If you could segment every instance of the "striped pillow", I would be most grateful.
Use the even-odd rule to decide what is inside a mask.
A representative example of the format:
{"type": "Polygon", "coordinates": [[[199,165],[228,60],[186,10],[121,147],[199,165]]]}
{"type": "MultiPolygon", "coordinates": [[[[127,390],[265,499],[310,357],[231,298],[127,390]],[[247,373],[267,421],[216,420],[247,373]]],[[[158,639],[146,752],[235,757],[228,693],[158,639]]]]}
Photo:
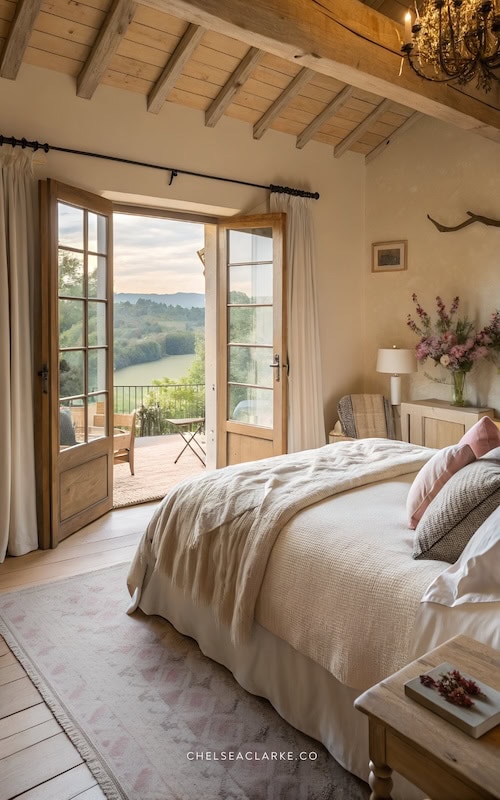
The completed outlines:
{"type": "Polygon", "coordinates": [[[416,528],[413,553],[413,558],[440,560],[453,563],[458,559],[466,545],[475,532],[500,504],[500,469],[498,460],[486,456],[464,467],[451,477],[427,508],[416,528]]]}

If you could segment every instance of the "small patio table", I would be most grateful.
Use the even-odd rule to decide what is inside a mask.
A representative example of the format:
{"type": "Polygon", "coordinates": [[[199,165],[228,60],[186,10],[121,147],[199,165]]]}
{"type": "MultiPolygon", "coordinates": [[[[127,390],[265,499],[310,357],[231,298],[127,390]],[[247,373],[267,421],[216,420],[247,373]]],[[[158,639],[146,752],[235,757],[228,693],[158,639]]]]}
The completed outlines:
{"type": "Polygon", "coordinates": [[[201,462],[206,467],[206,462],[194,448],[193,443],[197,446],[203,455],[206,456],[206,452],[195,437],[203,429],[205,422],[205,418],[197,417],[199,418],[189,418],[169,419],[165,420],[174,427],[185,443],[184,446],[177,456],[174,462],[176,464],[188,446],[201,462]],[[196,425],[194,432],[190,429],[196,425]]]}

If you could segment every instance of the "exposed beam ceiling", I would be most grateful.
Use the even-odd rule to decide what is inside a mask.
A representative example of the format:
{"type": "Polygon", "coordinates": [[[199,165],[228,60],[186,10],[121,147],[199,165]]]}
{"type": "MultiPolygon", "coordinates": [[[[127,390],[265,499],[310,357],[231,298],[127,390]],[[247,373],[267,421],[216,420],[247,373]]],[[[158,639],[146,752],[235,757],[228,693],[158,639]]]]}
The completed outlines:
{"type": "Polygon", "coordinates": [[[365,156],[365,163],[368,163],[378,156],[387,149],[387,146],[407,132],[408,129],[413,126],[416,121],[423,116],[418,112],[414,112],[407,120],[388,137],[381,142],[378,146],[365,156]]]}
{"type": "Polygon", "coordinates": [[[310,80],[314,77],[315,73],[311,69],[303,68],[293,79],[288,86],[255,124],[253,130],[253,138],[260,139],[266,131],[270,128],[273,121],[279,116],[281,112],[310,80]]]}
{"type": "Polygon", "coordinates": [[[265,54],[257,48],[251,47],[229,79],[206,112],[205,119],[205,124],[209,127],[214,127],[221,117],[252,72],[255,67],[265,54]]]}
{"type": "Polygon", "coordinates": [[[175,85],[185,66],[204,35],[205,29],[199,26],[193,24],[189,24],[184,34],[164,69],[161,75],[148,96],[147,106],[149,111],[153,113],[158,113],[175,85]]]}
{"type": "Polygon", "coordinates": [[[365,131],[369,129],[373,123],[379,119],[385,112],[390,105],[391,101],[386,98],[348,135],[334,148],[334,156],[339,157],[355,143],[361,138],[365,131]]]}
{"type": "Polygon", "coordinates": [[[297,148],[302,149],[305,145],[324,124],[344,105],[345,105],[353,93],[353,87],[348,84],[328,105],[298,136],[296,144],[297,148]]]}
{"type": "Polygon", "coordinates": [[[141,93],[150,112],[159,113],[167,101],[202,111],[209,126],[214,126],[223,114],[252,126],[254,138],[260,139],[268,129],[294,136],[299,150],[310,140],[332,147],[336,157],[348,150],[365,156],[368,163],[431,108],[436,116],[499,140],[500,85],[486,95],[470,84],[452,89],[419,80],[405,66],[402,77],[397,73],[401,65],[398,37],[406,7],[403,0],[334,0],[252,0],[251,8],[244,0],[87,0],[49,0],[40,6],[41,0],[0,0],[0,77],[16,78],[21,62],[62,72],[73,78],[79,96],[90,98],[100,84],[141,93]]]}
{"type": "Polygon", "coordinates": [[[99,33],[88,59],[78,77],[77,84],[77,95],[88,100],[92,97],[120,44],[134,16],[137,6],[136,0],[115,0],[106,19],[99,33]]]}
{"type": "Polygon", "coordinates": [[[40,10],[43,0],[18,0],[15,16],[10,29],[8,37],[0,57],[0,77],[11,79],[16,78],[32,33],[34,25],[40,10]]]}
{"type": "Polygon", "coordinates": [[[344,82],[410,107],[464,129],[474,131],[500,142],[500,112],[485,99],[479,100],[449,86],[423,81],[405,66],[399,76],[401,62],[400,43],[403,37],[403,27],[356,0],[273,0],[272,4],[265,0],[187,0],[146,0],[147,5],[178,16],[244,42],[250,45],[344,82]]]}

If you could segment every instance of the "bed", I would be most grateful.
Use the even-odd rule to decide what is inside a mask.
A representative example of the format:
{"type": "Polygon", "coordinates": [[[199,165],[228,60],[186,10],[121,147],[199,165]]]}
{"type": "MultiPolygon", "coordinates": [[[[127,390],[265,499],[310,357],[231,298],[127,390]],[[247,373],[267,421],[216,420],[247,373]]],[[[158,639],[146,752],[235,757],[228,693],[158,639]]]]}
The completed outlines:
{"type": "MultiPolygon", "coordinates": [[[[461,631],[499,648],[500,599],[449,607],[435,602],[420,602],[426,591],[450,565],[438,560],[414,560],[411,555],[414,532],[408,529],[406,498],[416,474],[436,451],[382,438],[331,444],[319,449],[228,468],[183,481],[160,503],[141,541],[128,576],[132,614],[135,609],[167,618],[180,632],[195,638],[204,654],[227,667],[246,690],[267,698],[283,718],[305,733],[322,742],[339,763],[365,781],[368,775],[367,719],[352,707],[357,695],[429,649],[461,631]]],[[[395,775],[394,800],[417,800],[422,794],[395,775]]]]}

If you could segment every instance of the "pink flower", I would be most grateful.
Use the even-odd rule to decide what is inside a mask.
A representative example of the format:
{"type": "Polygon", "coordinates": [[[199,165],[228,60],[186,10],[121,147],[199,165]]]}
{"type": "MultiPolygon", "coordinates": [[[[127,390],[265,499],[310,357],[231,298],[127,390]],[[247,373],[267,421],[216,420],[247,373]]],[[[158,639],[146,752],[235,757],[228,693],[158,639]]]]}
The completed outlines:
{"type": "Polygon", "coordinates": [[[406,324],[421,339],[416,347],[416,357],[418,361],[424,361],[428,358],[452,371],[469,371],[477,360],[487,357],[491,350],[500,353],[500,310],[492,314],[489,326],[476,333],[474,324],[466,318],[456,318],[459,306],[459,296],[453,299],[449,312],[440,296],[436,297],[437,320],[433,323],[431,318],[419,303],[417,295],[413,294],[412,299],[416,306],[417,322],[409,313],[406,324]]]}

